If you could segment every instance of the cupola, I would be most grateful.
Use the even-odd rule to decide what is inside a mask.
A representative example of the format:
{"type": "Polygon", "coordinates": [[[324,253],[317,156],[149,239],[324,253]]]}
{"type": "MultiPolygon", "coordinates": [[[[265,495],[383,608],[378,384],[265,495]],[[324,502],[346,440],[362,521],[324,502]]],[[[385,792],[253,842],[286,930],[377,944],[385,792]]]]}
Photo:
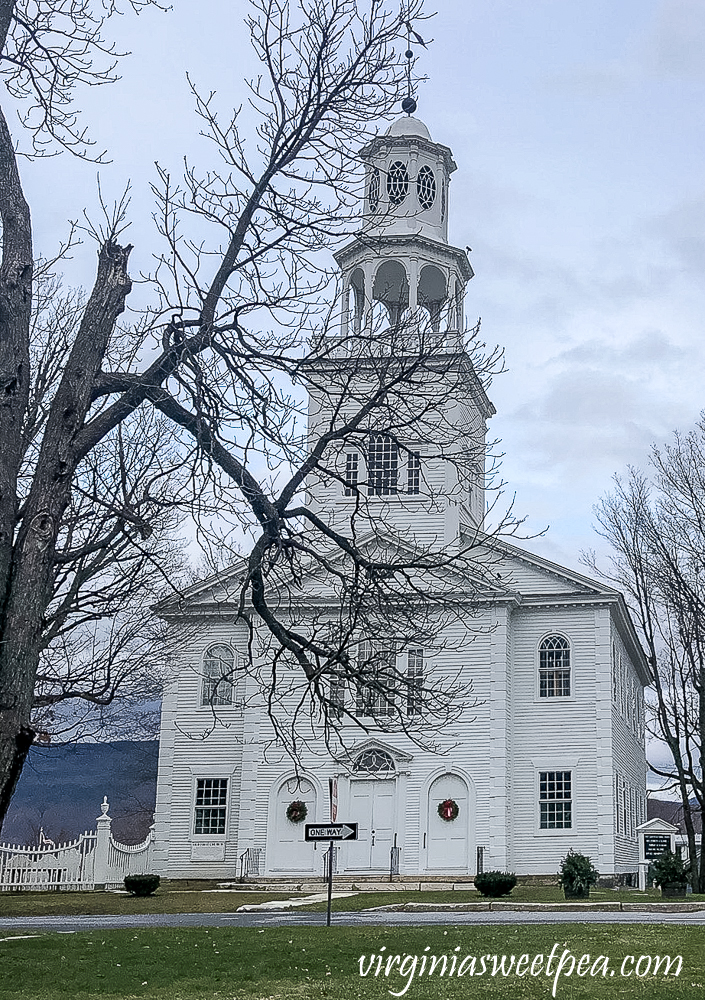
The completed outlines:
{"type": "Polygon", "coordinates": [[[434,337],[449,349],[462,349],[462,335],[465,325],[463,304],[465,287],[473,273],[466,253],[448,244],[449,182],[456,165],[449,147],[434,142],[425,123],[409,114],[393,122],[386,132],[375,138],[359,151],[365,167],[364,209],[361,231],[354,240],[335,255],[342,272],[341,344],[350,346],[349,335],[414,324],[425,316],[434,337]]]}
{"type": "Polygon", "coordinates": [[[448,193],[450,174],[457,168],[449,148],[433,142],[428,127],[416,118],[408,116],[396,120],[384,134],[376,138],[359,152],[366,166],[366,192],[363,227],[366,234],[383,236],[419,234],[436,241],[447,242],[448,220],[448,193]]]}

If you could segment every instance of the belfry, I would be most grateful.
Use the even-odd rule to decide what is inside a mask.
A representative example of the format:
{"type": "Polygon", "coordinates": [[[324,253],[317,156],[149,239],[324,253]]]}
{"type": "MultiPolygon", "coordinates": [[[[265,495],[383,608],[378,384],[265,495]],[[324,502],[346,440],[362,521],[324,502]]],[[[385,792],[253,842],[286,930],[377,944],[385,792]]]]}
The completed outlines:
{"type": "Polygon", "coordinates": [[[427,127],[417,118],[409,116],[396,120],[386,132],[359,151],[366,170],[363,224],[359,236],[335,255],[343,275],[343,298],[342,331],[344,335],[371,325],[377,305],[384,308],[380,321],[395,327],[421,310],[427,311],[431,328],[436,336],[451,343],[461,337],[464,327],[464,292],[473,272],[466,253],[448,244],[449,189],[451,174],[456,168],[450,149],[433,141],[427,127]]]}

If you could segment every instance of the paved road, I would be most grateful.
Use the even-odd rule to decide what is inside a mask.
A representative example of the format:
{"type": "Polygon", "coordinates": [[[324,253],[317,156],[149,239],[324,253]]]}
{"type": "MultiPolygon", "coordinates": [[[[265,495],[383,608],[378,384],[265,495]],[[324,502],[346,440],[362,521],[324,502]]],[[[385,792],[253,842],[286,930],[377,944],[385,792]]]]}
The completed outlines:
{"type": "MultiPolygon", "coordinates": [[[[705,925],[705,911],[668,913],[600,911],[584,912],[525,912],[513,911],[499,912],[483,911],[455,913],[450,912],[434,913],[387,912],[383,913],[349,912],[332,915],[334,925],[357,926],[386,925],[391,926],[545,924],[581,923],[705,925]]],[[[0,918],[0,930],[4,935],[22,931],[32,932],[51,931],[67,933],[125,928],[178,927],[227,927],[308,926],[325,924],[325,913],[260,912],[256,913],[177,914],[140,915],[0,918]]]]}

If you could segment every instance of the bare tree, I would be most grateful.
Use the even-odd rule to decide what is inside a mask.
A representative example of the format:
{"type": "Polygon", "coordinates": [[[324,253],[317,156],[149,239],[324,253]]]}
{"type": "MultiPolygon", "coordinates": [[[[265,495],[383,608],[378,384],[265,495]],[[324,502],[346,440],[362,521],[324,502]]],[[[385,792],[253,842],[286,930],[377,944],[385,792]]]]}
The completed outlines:
{"type": "Polygon", "coordinates": [[[665,779],[680,795],[691,860],[691,883],[695,892],[705,891],[705,855],[697,862],[695,817],[705,806],[703,771],[705,748],[705,420],[701,420],[696,430],[683,437],[677,433],[671,446],[652,450],[650,475],[631,469],[626,482],[617,478],[615,491],[604,498],[596,509],[601,533],[614,549],[609,577],[625,592],[642,637],[654,675],[656,700],[651,734],[667,749],[671,765],[650,763],[651,770],[665,779]]]}
{"type": "MultiPolygon", "coordinates": [[[[56,543],[51,601],[44,614],[39,668],[35,680],[32,726],[45,740],[88,736],[156,736],[156,704],[175,640],[158,621],[147,613],[147,607],[183,581],[186,569],[178,530],[183,510],[189,510],[191,493],[181,451],[175,448],[168,421],[152,410],[141,409],[107,436],[77,467],[56,543]]],[[[32,383],[24,426],[25,457],[18,483],[22,503],[31,487],[44,429],[65,357],[70,350],[86,303],[79,292],[63,292],[57,277],[43,269],[36,281],[31,337],[32,383]]],[[[111,346],[114,353],[129,353],[135,336],[117,333],[111,346]]]]}
{"type": "MultiPolygon", "coordinates": [[[[304,745],[310,750],[344,752],[343,722],[353,722],[356,731],[399,729],[418,745],[436,748],[435,736],[475,701],[464,669],[428,672],[417,658],[421,649],[431,661],[451,651],[466,653],[473,638],[489,630],[481,609],[511,582],[496,579],[496,536],[512,534],[517,525],[510,511],[497,518],[493,532],[469,519],[453,544],[444,544],[442,529],[446,503],[462,504],[467,483],[472,483],[484,503],[485,490],[497,470],[485,465],[486,447],[476,428],[487,414],[486,384],[502,362],[499,351],[487,353],[479,339],[479,326],[451,346],[423,324],[400,323],[397,328],[359,330],[353,340],[324,328],[301,363],[299,377],[311,394],[309,440],[293,437],[286,443],[287,471],[275,502],[282,515],[277,540],[264,531],[246,556],[198,587],[217,585],[224,614],[236,616],[249,630],[249,655],[241,668],[258,679],[255,698],[264,700],[276,743],[284,744],[296,762],[304,745]],[[380,441],[395,455],[388,468],[375,468],[370,448],[380,441]],[[424,537],[410,527],[421,509],[431,525],[424,537]],[[352,480],[346,459],[357,458],[352,480]],[[457,478],[454,488],[447,483],[450,468],[457,478]]],[[[169,599],[156,609],[170,622],[187,623],[178,600],[169,599]]],[[[240,686],[233,667],[224,663],[220,680],[240,686]]],[[[218,724],[218,698],[213,703],[213,726],[218,724]]]]}
{"type": "MultiPolygon", "coordinates": [[[[140,507],[130,489],[107,509],[100,498],[104,451],[120,462],[110,474],[119,481],[131,467],[124,448],[144,440],[134,421],[169,420],[173,445],[169,474],[185,471],[193,513],[203,533],[210,529],[214,511],[241,524],[252,545],[237,586],[240,614],[264,622],[271,636],[270,706],[282,697],[276,668],[281,657],[293,662],[326,719],[341,708],[329,685],[341,674],[358,685],[382,685],[382,702],[391,705],[408,678],[378,670],[379,656],[353,656],[361,628],[384,637],[393,618],[400,638],[437,629],[447,614],[469,617],[482,584],[486,537],[476,530],[452,553],[428,543],[389,546],[381,523],[374,539],[360,536],[365,501],[347,526],[329,522],[310,503],[305,489],[316,478],[340,484],[339,454],[346,441],[362,449],[374,429],[405,447],[411,430],[422,440],[457,384],[472,385],[473,401],[461,432],[449,420],[436,457],[483,477],[482,457],[467,448],[468,435],[496,357],[483,362],[458,330],[451,348],[414,319],[411,330],[393,329],[385,350],[364,361],[365,338],[350,334],[347,348],[333,335],[334,274],[327,255],[333,241],[353,231],[362,181],[357,150],[391,112],[406,71],[403,34],[424,17],[422,0],[410,0],[398,14],[371,0],[363,13],[354,0],[307,2],[253,0],[247,26],[264,75],[249,84],[250,113],[257,117],[255,148],[246,147],[238,110],[221,119],[214,96],[194,95],[202,129],[211,138],[219,167],[201,175],[190,164],[180,184],[161,166],[155,187],[163,249],[153,278],[154,306],[128,333],[116,327],[132,285],[127,270],[130,248],[119,243],[126,205],[119,207],[98,236],[98,269],[71,342],[54,355],[53,393],[38,417],[32,415],[32,357],[33,248],[29,215],[8,123],[0,117],[0,215],[4,232],[0,275],[0,632],[0,820],[4,814],[32,738],[31,714],[36,681],[47,705],[60,682],[41,668],[48,631],[58,643],[72,618],[100,621],[120,591],[121,540],[128,534],[130,559],[147,553],[150,527],[165,514],[152,492],[140,507]],[[337,623],[327,614],[306,628],[297,617],[302,576],[317,565],[334,583],[341,611],[337,623]],[[302,394],[320,391],[327,384],[326,412],[313,441],[304,439],[302,394]],[[116,552],[92,600],[81,575],[97,559],[96,536],[116,552]],[[445,581],[452,568],[475,582],[455,604],[445,581]],[[411,611],[433,594],[435,612],[423,622],[411,611]],[[22,428],[40,419],[29,456],[22,428]],[[349,359],[342,365],[329,362],[342,351],[349,359]]],[[[109,81],[112,70],[93,66],[107,50],[89,0],[36,3],[30,24],[24,3],[0,0],[0,45],[7,56],[10,93],[31,100],[40,113],[29,118],[36,149],[53,140],[85,154],[87,137],[77,126],[72,101],[75,85],[109,81]]],[[[426,692],[446,707],[456,687],[426,692]]]]}

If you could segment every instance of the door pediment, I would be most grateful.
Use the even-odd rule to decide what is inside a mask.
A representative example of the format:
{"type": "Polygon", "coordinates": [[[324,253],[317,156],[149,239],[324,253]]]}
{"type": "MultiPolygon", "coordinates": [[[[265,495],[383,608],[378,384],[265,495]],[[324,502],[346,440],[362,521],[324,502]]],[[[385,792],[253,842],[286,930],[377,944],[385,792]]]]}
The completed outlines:
{"type": "Polygon", "coordinates": [[[396,773],[401,765],[406,765],[413,759],[412,755],[382,740],[372,737],[348,748],[344,756],[338,756],[337,761],[345,766],[346,770],[351,776],[359,775],[390,774],[396,773]],[[361,758],[369,758],[370,762],[374,761],[375,756],[381,761],[386,757],[392,763],[391,767],[375,769],[369,769],[360,766],[361,758]]]}

